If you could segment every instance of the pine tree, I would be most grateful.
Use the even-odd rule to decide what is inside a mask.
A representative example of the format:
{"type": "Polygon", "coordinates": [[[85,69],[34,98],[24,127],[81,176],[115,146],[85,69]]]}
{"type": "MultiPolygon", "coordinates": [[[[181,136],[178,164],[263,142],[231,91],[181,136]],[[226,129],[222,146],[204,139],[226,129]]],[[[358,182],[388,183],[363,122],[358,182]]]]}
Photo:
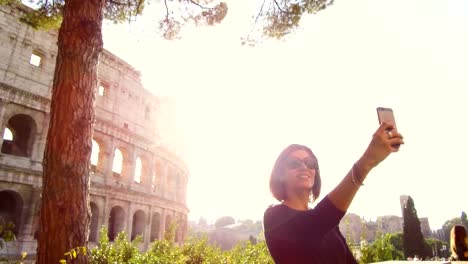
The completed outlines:
{"type": "Polygon", "coordinates": [[[403,228],[403,242],[404,254],[406,258],[410,257],[419,256],[419,258],[425,258],[426,256],[424,239],[422,234],[420,221],[417,215],[417,212],[414,205],[413,199],[409,196],[407,201],[404,207],[403,214],[404,225],[403,228]]]}

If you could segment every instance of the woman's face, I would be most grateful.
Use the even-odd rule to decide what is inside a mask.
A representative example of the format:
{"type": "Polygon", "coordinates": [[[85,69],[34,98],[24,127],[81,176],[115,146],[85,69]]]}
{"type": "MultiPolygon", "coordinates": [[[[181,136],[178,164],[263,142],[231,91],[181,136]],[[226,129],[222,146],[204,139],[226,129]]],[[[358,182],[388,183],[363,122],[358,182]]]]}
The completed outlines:
{"type": "Polygon", "coordinates": [[[300,149],[292,152],[286,160],[285,167],[284,181],[287,193],[292,192],[299,192],[308,191],[310,192],[314,184],[317,165],[317,162],[315,158],[310,156],[305,150],[300,149]]]}

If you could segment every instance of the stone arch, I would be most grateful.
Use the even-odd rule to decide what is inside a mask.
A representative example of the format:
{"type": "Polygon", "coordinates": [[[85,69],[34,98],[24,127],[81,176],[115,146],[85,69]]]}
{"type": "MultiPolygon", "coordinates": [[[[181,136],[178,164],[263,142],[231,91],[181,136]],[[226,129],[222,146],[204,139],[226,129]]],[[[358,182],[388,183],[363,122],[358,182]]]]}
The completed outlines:
{"type": "Polygon", "coordinates": [[[152,191],[155,192],[156,192],[161,185],[164,173],[163,167],[164,168],[162,161],[158,160],[156,160],[154,164],[154,168],[152,178],[152,191]]]}
{"type": "Polygon", "coordinates": [[[132,229],[131,240],[133,240],[139,235],[144,235],[146,224],[146,215],[144,211],[142,210],[138,210],[133,214],[132,229]]]}
{"type": "Polygon", "coordinates": [[[143,167],[143,163],[141,158],[139,157],[137,157],[135,164],[134,178],[134,182],[139,183],[141,183],[142,179],[143,167]]]}
{"type": "Polygon", "coordinates": [[[147,185],[152,181],[153,174],[152,173],[151,158],[146,155],[146,154],[143,153],[138,155],[136,160],[135,162],[135,166],[134,181],[138,183],[141,183],[147,185]],[[139,176],[138,174],[139,171],[139,176]],[[139,182],[138,180],[139,177],[139,182]]]}
{"type": "Polygon", "coordinates": [[[24,114],[16,114],[9,119],[6,126],[10,131],[12,135],[12,140],[4,140],[2,145],[1,152],[7,154],[18,156],[26,157],[30,157],[33,151],[34,142],[37,131],[37,126],[35,120],[31,116],[24,114]]]}
{"type": "Polygon", "coordinates": [[[125,226],[125,212],[123,208],[119,206],[114,206],[111,210],[110,212],[108,230],[108,236],[110,241],[114,241],[114,240],[117,236],[118,233],[124,230],[125,226]]]}
{"type": "Polygon", "coordinates": [[[175,200],[176,192],[176,185],[175,170],[173,166],[171,165],[167,167],[166,174],[166,180],[165,193],[167,197],[171,200],[175,200]]]}
{"type": "Polygon", "coordinates": [[[23,200],[20,194],[14,191],[9,190],[0,191],[0,218],[6,223],[12,223],[15,225],[12,229],[13,233],[18,236],[20,228],[23,204],[23,200]]]}
{"type": "Polygon", "coordinates": [[[89,241],[93,242],[97,242],[99,229],[98,231],[99,225],[99,209],[96,203],[92,202],[90,202],[91,215],[90,232],[89,237],[89,241]]]}
{"type": "Polygon", "coordinates": [[[119,177],[126,178],[129,174],[130,164],[133,162],[130,160],[130,156],[127,148],[123,146],[119,146],[117,145],[114,150],[112,168],[113,173],[114,177],[119,177]]]}
{"type": "Polygon", "coordinates": [[[96,173],[97,171],[97,167],[99,160],[99,153],[101,152],[99,143],[93,139],[92,142],[92,151],[90,159],[91,167],[91,172],[96,173]]]}
{"type": "Polygon", "coordinates": [[[114,176],[118,176],[119,177],[122,175],[124,162],[123,153],[120,149],[121,148],[116,148],[114,151],[112,168],[113,174],[114,176]]]}
{"type": "Polygon", "coordinates": [[[160,214],[159,212],[155,212],[152,217],[151,228],[150,242],[157,240],[160,238],[160,229],[161,219],[160,214]]]}
{"type": "Polygon", "coordinates": [[[93,147],[92,154],[91,158],[95,160],[97,155],[97,162],[95,162],[95,164],[92,164],[92,169],[94,165],[95,171],[93,172],[103,174],[106,172],[107,168],[107,164],[109,157],[109,140],[104,137],[106,136],[100,135],[96,130],[93,136],[93,147]],[[98,150],[97,152],[97,148],[94,146],[96,145],[98,146],[98,150]]]}

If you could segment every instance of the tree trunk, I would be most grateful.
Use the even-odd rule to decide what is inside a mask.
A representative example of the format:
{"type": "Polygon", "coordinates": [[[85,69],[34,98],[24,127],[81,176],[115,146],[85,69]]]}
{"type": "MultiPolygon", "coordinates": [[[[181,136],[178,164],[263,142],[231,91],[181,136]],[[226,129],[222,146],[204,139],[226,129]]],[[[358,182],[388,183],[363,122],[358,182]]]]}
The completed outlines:
{"type": "MultiPolygon", "coordinates": [[[[105,0],[66,0],[63,13],[63,19],[58,38],[58,53],[56,63],[52,94],[50,123],[48,132],[43,164],[43,188],[37,256],[37,264],[58,264],[61,259],[65,259],[69,264],[71,259],[63,254],[79,247],[87,247],[90,219],[90,210],[88,205],[89,193],[89,163],[92,147],[92,136],[94,117],[95,88],[97,87],[97,67],[98,59],[103,47],[101,30],[105,0]]],[[[77,259],[72,263],[88,263],[88,258],[78,250],[77,259]]]]}

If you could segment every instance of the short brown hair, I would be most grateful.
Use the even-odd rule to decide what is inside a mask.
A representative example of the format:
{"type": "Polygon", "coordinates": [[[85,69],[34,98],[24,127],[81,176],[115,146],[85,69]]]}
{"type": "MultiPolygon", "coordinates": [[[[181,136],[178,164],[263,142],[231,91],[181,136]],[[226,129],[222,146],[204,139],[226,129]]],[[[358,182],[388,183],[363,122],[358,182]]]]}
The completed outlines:
{"type": "MultiPolygon", "coordinates": [[[[281,177],[284,173],[286,162],[287,159],[292,152],[298,150],[302,150],[306,151],[309,155],[317,160],[311,149],[303,145],[295,144],[291,144],[281,152],[276,161],[273,168],[270,178],[270,189],[273,196],[279,201],[283,201],[288,198],[286,192],[283,181],[281,181],[281,177]]],[[[314,202],[318,198],[320,194],[321,184],[320,171],[317,162],[316,172],[314,182],[311,193],[314,202]]]]}

